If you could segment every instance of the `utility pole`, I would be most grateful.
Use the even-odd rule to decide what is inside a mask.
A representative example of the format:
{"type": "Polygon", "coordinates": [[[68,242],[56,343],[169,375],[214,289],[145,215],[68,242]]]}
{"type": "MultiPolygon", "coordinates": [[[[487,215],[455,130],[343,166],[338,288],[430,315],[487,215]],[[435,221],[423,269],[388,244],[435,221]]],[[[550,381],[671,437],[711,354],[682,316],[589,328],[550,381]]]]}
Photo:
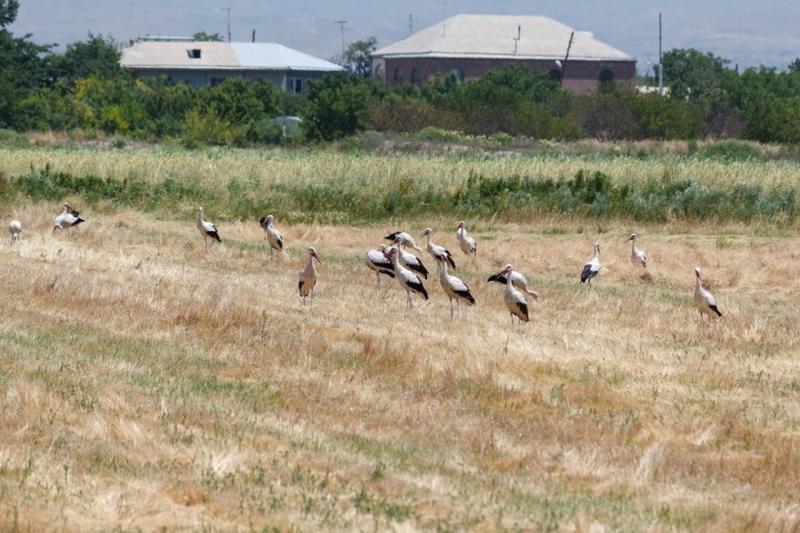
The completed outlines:
{"type": "Polygon", "coordinates": [[[231,40],[231,36],[230,19],[230,13],[231,9],[228,5],[227,12],[227,25],[228,41],[230,44],[231,40]]]}
{"type": "Polygon", "coordinates": [[[412,35],[413,33],[413,15],[411,14],[409,14],[409,35],[412,35]]]}
{"type": "Polygon", "coordinates": [[[345,57],[345,49],[344,28],[344,24],[348,22],[345,20],[338,20],[340,21],[335,21],[335,23],[340,25],[341,29],[342,43],[342,61],[344,61],[345,57]]]}
{"type": "Polygon", "coordinates": [[[574,31],[572,31],[571,34],[568,45],[564,61],[561,70],[560,85],[563,85],[563,81],[565,77],[566,68],[570,51],[574,36],[574,31]]]}
{"type": "Polygon", "coordinates": [[[515,44],[514,54],[517,55],[518,43],[521,37],[521,26],[518,26],[518,34],[516,38],[514,38],[515,44]]]}
{"type": "Polygon", "coordinates": [[[663,76],[662,53],[662,15],[663,14],[659,13],[659,65],[658,63],[659,71],[659,95],[663,95],[663,76]]]}

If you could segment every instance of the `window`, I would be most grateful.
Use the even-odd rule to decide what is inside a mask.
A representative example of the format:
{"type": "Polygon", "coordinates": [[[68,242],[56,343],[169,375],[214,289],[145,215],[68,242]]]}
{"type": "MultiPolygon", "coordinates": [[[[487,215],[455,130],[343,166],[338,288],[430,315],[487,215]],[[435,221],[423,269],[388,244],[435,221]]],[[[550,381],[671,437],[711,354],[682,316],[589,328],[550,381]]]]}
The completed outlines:
{"type": "Polygon", "coordinates": [[[449,72],[449,74],[451,74],[455,75],[459,82],[463,82],[464,78],[463,72],[460,68],[454,67],[449,72]]]}
{"type": "Polygon", "coordinates": [[[403,82],[403,73],[401,69],[400,68],[396,68],[395,72],[394,79],[395,84],[402,84],[403,82]]]}
{"type": "Polygon", "coordinates": [[[292,93],[297,94],[303,94],[303,78],[293,78],[289,77],[291,78],[287,78],[287,90],[292,93]]]}
{"type": "Polygon", "coordinates": [[[375,71],[374,75],[376,79],[384,79],[385,76],[384,71],[383,65],[378,65],[375,70],[375,71]]]}
{"type": "Polygon", "coordinates": [[[416,67],[412,69],[411,82],[412,84],[420,86],[420,75],[419,71],[416,67]]]}
{"type": "Polygon", "coordinates": [[[611,71],[607,70],[602,70],[600,73],[599,77],[599,81],[602,82],[606,82],[613,81],[614,79],[614,75],[611,71]]]}
{"type": "Polygon", "coordinates": [[[559,81],[561,80],[561,71],[557,69],[552,69],[548,72],[548,76],[550,80],[554,80],[559,81]]]}
{"type": "Polygon", "coordinates": [[[201,57],[201,49],[191,49],[187,51],[188,54],[190,59],[200,59],[201,57]]]}
{"type": "Polygon", "coordinates": [[[222,78],[212,77],[210,80],[210,85],[213,87],[218,85],[225,81],[226,78],[222,78]]]}

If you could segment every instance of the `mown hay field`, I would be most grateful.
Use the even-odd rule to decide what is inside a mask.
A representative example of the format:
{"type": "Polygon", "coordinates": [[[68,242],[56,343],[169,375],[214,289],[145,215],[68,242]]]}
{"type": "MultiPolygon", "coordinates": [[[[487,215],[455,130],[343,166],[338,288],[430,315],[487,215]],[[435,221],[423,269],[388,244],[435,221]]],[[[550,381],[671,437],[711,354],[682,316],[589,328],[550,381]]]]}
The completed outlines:
{"type": "MultiPolygon", "coordinates": [[[[454,228],[459,219],[432,213],[365,224],[276,221],[288,248],[280,260],[271,260],[257,220],[226,217],[231,199],[203,207],[224,241],[205,252],[192,199],[144,211],[106,201],[88,202],[79,194],[52,202],[6,194],[0,208],[1,220],[22,219],[25,229],[20,243],[0,245],[0,317],[0,531],[422,531],[797,531],[800,526],[800,381],[797,370],[800,237],[796,224],[673,221],[661,224],[538,213],[525,220],[462,217],[478,245],[478,257],[468,258],[457,249],[454,228]],[[400,226],[415,235],[432,226],[435,240],[455,253],[458,274],[471,288],[477,303],[451,322],[448,302],[434,274],[426,283],[431,298],[405,310],[405,292],[386,277],[379,292],[360,255],[400,226]],[[510,261],[541,296],[530,304],[531,322],[513,330],[500,287],[485,280],[510,261]],[[692,298],[695,265],[723,311],[712,338],[702,338],[692,298]],[[310,245],[323,256],[313,306],[301,306],[296,279],[310,245]],[[52,220],[66,199],[87,219],[80,232],[51,234],[52,220]],[[602,268],[591,289],[577,282],[595,242],[600,242],[602,268]],[[628,237],[635,230],[648,257],[647,273],[631,264],[628,237]]],[[[635,161],[414,158],[385,160],[341,155],[160,154],[143,151],[39,150],[6,152],[2,170],[7,187],[17,176],[46,163],[75,175],[125,176],[135,171],[152,180],[196,174],[203,187],[222,189],[234,174],[254,180],[340,178],[409,172],[418,180],[464,180],[476,164],[487,176],[503,165],[530,165],[519,173],[609,169],[612,175],[664,172],[635,161]]],[[[733,165],[664,161],[702,179],[797,184],[798,168],[782,164],[733,165]]]]}

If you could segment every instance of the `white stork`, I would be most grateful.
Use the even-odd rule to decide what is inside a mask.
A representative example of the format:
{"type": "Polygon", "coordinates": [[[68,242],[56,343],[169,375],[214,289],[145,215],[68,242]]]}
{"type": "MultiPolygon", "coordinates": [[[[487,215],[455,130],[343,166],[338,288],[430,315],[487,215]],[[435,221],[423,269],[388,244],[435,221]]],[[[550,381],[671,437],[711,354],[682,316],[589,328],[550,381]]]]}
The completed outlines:
{"type": "Polygon", "coordinates": [[[411,297],[411,291],[421,295],[425,301],[429,298],[426,290],[419,277],[409,270],[401,265],[398,259],[397,247],[393,246],[385,250],[385,255],[393,262],[395,277],[401,286],[407,293],[407,309],[413,308],[411,297]]]}
{"type": "Polygon", "coordinates": [[[506,287],[504,295],[504,301],[511,315],[512,329],[514,326],[514,315],[518,318],[519,324],[523,321],[529,321],[528,310],[527,303],[523,294],[514,287],[511,281],[513,277],[513,268],[511,264],[507,264],[497,275],[499,277],[503,276],[506,280],[506,287]]]}
{"type": "Polygon", "coordinates": [[[581,275],[581,283],[588,282],[588,285],[591,286],[591,279],[597,275],[600,269],[599,253],[600,249],[599,243],[595,243],[594,248],[594,255],[592,259],[584,265],[581,275]]]}
{"type": "Polygon", "coordinates": [[[395,241],[398,237],[402,237],[401,243],[401,247],[403,247],[407,244],[414,248],[417,252],[422,253],[423,249],[417,246],[413,237],[408,233],[400,230],[394,232],[388,235],[383,238],[391,242],[395,241]]]}
{"type": "Polygon", "coordinates": [[[259,223],[265,233],[265,240],[267,240],[270,246],[270,253],[272,259],[274,250],[277,250],[279,257],[283,247],[283,241],[280,232],[272,226],[274,216],[271,214],[266,217],[260,218],[259,223]]]}
{"type": "Polygon", "coordinates": [[[392,245],[397,246],[398,252],[398,258],[402,265],[408,268],[408,269],[421,275],[427,280],[428,278],[428,271],[420,259],[414,255],[403,250],[400,246],[404,243],[404,239],[400,234],[392,241],[392,245]]]}
{"type": "MultiPolygon", "coordinates": [[[[517,271],[513,270],[511,274],[511,282],[513,286],[522,292],[532,297],[533,299],[538,300],[539,296],[537,292],[528,288],[527,281],[524,275],[517,271]]],[[[501,273],[499,273],[489,277],[487,282],[499,282],[497,283],[507,284],[507,276],[501,273]]]]}
{"type": "Polygon", "coordinates": [[[457,238],[458,238],[460,247],[464,253],[468,256],[472,255],[477,253],[475,240],[472,237],[468,236],[464,221],[460,221],[457,227],[457,238]]]}
{"type": "Polygon", "coordinates": [[[475,300],[466,284],[458,278],[447,273],[447,266],[450,262],[446,254],[443,258],[443,264],[440,273],[440,282],[443,289],[449,299],[451,315],[451,321],[453,318],[453,308],[452,303],[455,298],[459,316],[460,318],[460,301],[463,300],[470,305],[475,305],[475,300]]]}
{"type": "Polygon", "coordinates": [[[395,278],[394,266],[391,260],[384,255],[385,246],[381,243],[376,250],[370,249],[365,251],[363,255],[367,266],[376,273],[376,290],[380,290],[380,274],[385,274],[391,278],[395,278]]]}
{"type": "Polygon", "coordinates": [[[627,240],[632,242],[631,258],[631,262],[635,265],[640,264],[646,268],[646,257],[644,252],[636,248],[636,241],[637,235],[633,232],[627,240]]]}
{"type": "Polygon", "coordinates": [[[19,235],[22,231],[22,223],[17,220],[12,220],[9,224],[8,228],[11,234],[11,242],[12,244],[19,239],[19,235]]]}
{"type": "Polygon", "coordinates": [[[78,211],[73,210],[69,204],[65,202],[63,205],[63,212],[54,219],[54,227],[51,235],[58,229],[62,229],[67,228],[69,233],[72,227],[76,227],[76,231],[79,231],[78,225],[86,220],[80,218],[80,215],[78,211]]]}
{"type": "Polygon", "coordinates": [[[308,262],[304,268],[299,272],[299,278],[298,287],[300,295],[303,300],[303,305],[305,305],[306,297],[311,295],[311,305],[313,305],[313,290],[316,283],[317,275],[314,263],[314,258],[321,264],[322,262],[320,257],[314,247],[309,247],[308,250],[309,255],[308,262]]]}
{"type": "Polygon", "coordinates": [[[426,249],[435,260],[440,268],[441,268],[443,262],[442,258],[445,254],[448,257],[449,263],[455,271],[456,265],[451,253],[446,248],[432,243],[431,239],[432,233],[432,228],[427,228],[419,237],[427,236],[427,244],[426,249]]]}
{"type": "Polygon", "coordinates": [[[705,334],[705,322],[704,315],[708,315],[709,319],[709,337],[712,333],[711,326],[711,321],[715,318],[714,313],[720,318],[723,314],[718,310],[716,302],[713,296],[702,287],[700,271],[699,267],[695,267],[696,283],[694,294],[694,298],[695,304],[700,314],[702,334],[705,334]]]}
{"type": "Polygon", "coordinates": [[[209,222],[203,220],[203,214],[204,210],[203,207],[199,207],[197,223],[197,227],[204,239],[206,253],[208,248],[207,238],[210,237],[214,240],[221,243],[221,240],[219,236],[218,231],[215,225],[209,222]]]}

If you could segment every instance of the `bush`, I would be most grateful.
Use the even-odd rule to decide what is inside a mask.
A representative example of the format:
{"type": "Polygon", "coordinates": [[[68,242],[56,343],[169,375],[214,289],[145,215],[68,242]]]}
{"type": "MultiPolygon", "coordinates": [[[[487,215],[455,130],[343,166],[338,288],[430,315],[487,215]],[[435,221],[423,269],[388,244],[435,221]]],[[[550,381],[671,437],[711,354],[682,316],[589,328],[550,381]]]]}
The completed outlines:
{"type": "Polygon", "coordinates": [[[696,152],[699,157],[718,159],[728,161],[766,160],[767,156],[763,150],[753,143],[729,140],[710,143],[704,145],[696,152]]]}

